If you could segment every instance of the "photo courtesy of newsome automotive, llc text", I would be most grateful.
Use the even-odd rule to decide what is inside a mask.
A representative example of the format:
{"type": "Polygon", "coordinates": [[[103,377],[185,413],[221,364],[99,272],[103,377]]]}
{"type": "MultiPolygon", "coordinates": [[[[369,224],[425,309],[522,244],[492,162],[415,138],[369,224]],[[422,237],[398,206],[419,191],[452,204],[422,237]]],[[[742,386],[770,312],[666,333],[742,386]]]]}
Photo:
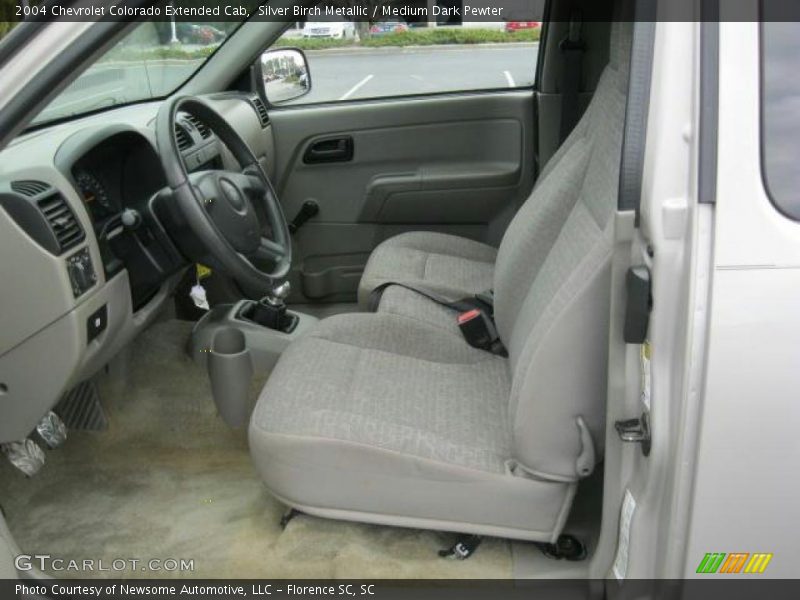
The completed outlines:
{"type": "Polygon", "coordinates": [[[0,600],[152,600],[359,598],[366,600],[796,600],[800,594],[800,9],[799,0],[0,0],[0,600]]]}

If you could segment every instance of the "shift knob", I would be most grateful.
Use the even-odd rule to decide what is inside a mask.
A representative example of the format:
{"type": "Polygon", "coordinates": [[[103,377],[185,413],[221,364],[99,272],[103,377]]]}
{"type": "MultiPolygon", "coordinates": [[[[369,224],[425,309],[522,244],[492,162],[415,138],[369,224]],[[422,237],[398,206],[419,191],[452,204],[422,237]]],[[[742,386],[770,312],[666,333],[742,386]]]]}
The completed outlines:
{"type": "Polygon", "coordinates": [[[287,281],[273,289],[272,294],[275,297],[284,300],[289,295],[291,290],[291,283],[287,281]]]}
{"type": "Polygon", "coordinates": [[[265,297],[265,300],[270,304],[276,306],[282,305],[289,294],[291,290],[291,284],[287,281],[271,290],[265,297]]]}
{"type": "Polygon", "coordinates": [[[128,208],[123,211],[121,215],[121,220],[124,227],[129,230],[135,229],[139,227],[142,222],[142,218],[139,212],[133,209],[128,208]]]}

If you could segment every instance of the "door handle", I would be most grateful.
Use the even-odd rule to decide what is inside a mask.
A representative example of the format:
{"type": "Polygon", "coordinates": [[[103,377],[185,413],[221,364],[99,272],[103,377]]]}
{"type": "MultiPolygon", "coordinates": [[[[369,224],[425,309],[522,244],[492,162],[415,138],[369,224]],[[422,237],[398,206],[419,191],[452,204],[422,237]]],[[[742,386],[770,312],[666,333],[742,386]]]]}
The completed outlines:
{"type": "Polygon", "coordinates": [[[303,160],[305,164],[327,163],[334,162],[347,162],[352,160],[354,152],[354,145],[352,136],[343,136],[341,137],[334,137],[316,140],[306,150],[303,160]]]}

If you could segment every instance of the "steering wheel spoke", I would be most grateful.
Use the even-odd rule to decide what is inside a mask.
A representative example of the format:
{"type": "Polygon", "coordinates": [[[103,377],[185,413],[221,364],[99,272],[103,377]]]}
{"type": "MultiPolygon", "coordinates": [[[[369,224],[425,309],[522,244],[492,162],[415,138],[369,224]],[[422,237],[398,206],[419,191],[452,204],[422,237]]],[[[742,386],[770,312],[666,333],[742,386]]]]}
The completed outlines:
{"type": "Polygon", "coordinates": [[[258,248],[251,254],[251,258],[279,262],[285,257],[285,251],[282,246],[267,238],[262,236],[258,248]]]}
{"type": "Polygon", "coordinates": [[[167,181],[190,228],[205,248],[229,274],[254,293],[263,293],[273,281],[284,277],[290,268],[292,251],[289,229],[273,186],[245,141],[206,101],[193,97],[171,97],[162,104],[156,123],[157,142],[167,181]],[[229,150],[239,165],[246,165],[240,170],[217,170],[188,173],[175,137],[175,125],[179,112],[189,113],[202,120],[229,150]]]}

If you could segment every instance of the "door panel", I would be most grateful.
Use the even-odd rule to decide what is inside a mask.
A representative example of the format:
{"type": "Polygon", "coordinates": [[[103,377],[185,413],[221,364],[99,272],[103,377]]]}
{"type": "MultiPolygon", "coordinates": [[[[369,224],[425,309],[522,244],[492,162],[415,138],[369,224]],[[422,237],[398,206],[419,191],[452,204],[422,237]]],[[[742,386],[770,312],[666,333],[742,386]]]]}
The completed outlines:
{"type": "Polygon", "coordinates": [[[295,234],[295,262],[292,275],[297,302],[310,299],[328,301],[354,300],[358,282],[370,252],[384,239],[405,231],[426,230],[453,233],[496,245],[499,232],[533,186],[534,107],[532,90],[369,101],[273,109],[270,114],[275,145],[275,178],[287,218],[292,219],[309,199],[319,204],[319,213],[295,234]]]}

